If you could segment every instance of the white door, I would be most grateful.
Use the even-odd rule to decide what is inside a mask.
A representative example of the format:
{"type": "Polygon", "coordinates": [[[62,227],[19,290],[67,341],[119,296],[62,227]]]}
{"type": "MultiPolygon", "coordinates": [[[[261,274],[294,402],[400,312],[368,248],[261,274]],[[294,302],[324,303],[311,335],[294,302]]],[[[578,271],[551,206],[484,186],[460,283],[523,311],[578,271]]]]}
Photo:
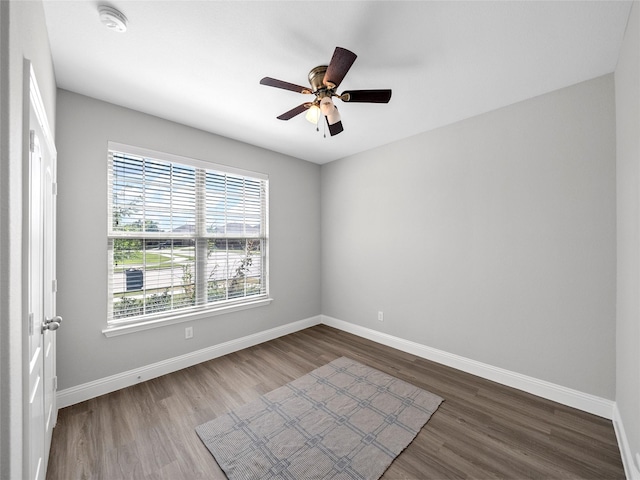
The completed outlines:
{"type": "Polygon", "coordinates": [[[45,478],[52,433],[57,417],[55,394],[57,386],[55,363],[55,330],[60,326],[62,319],[56,315],[55,245],[56,191],[56,153],[55,148],[33,72],[29,67],[30,100],[28,183],[28,280],[28,333],[29,337],[28,362],[28,397],[27,420],[29,479],[40,480],[45,478]]]}

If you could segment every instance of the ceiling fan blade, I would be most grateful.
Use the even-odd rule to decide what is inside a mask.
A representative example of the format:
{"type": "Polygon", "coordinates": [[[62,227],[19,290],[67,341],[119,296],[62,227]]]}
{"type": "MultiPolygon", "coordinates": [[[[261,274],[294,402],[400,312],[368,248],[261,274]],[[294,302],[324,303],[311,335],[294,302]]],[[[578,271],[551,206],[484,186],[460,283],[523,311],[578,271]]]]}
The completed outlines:
{"type": "Polygon", "coordinates": [[[355,90],[343,92],[340,97],[343,101],[348,102],[377,103],[389,103],[393,91],[389,89],[381,89],[379,90],[355,90]]]}
{"type": "Polygon", "coordinates": [[[294,117],[307,110],[312,104],[313,103],[308,102],[303,104],[302,104],[286,112],[277,117],[277,119],[282,120],[288,120],[294,117]]]}
{"type": "Polygon", "coordinates": [[[328,66],[322,83],[326,85],[330,83],[336,87],[340,84],[358,56],[350,51],[341,47],[337,47],[328,66]]]}
{"type": "Polygon", "coordinates": [[[299,93],[308,94],[312,93],[308,87],[305,87],[279,80],[269,77],[265,77],[260,80],[260,84],[292,91],[295,91],[299,93]]]}
{"type": "Polygon", "coordinates": [[[344,129],[341,121],[339,121],[333,124],[329,124],[329,121],[327,117],[327,123],[330,134],[332,136],[336,135],[342,132],[344,129]]]}

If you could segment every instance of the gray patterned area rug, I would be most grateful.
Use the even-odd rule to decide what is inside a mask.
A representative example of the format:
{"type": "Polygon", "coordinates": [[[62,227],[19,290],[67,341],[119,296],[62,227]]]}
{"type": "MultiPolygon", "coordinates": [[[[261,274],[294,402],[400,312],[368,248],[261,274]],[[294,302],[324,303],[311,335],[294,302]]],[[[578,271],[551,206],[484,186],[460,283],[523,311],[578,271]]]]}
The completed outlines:
{"type": "Polygon", "coordinates": [[[438,396],[391,376],[345,357],[342,357],[265,395],[254,401],[197,427],[196,431],[227,476],[231,479],[378,479],[401,452],[409,445],[443,400],[438,396]]]}

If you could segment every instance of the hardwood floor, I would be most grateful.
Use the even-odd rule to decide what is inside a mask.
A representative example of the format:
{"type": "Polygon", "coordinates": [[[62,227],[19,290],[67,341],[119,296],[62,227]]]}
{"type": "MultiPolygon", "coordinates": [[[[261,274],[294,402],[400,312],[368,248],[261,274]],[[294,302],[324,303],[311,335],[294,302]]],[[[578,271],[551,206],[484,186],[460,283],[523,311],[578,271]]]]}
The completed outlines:
{"type": "Polygon", "coordinates": [[[341,356],[347,356],[442,396],[445,400],[416,438],[383,475],[383,479],[502,478],[604,479],[625,477],[611,421],[455,370],[323,325],[320,325],[60,410],[58,424],[55,429],[47,476],[48,480],[93,479],[225,479],[224,475],[195,432],[196,426],[245,403],[341,356]]]}

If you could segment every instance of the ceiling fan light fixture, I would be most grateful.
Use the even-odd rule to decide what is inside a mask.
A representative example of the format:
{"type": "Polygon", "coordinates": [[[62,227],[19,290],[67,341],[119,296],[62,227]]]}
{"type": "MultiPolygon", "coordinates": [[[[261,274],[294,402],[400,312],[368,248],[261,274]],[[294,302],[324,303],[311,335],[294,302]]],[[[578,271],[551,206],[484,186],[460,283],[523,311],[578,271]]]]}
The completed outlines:
{"type": "Polygon", "coordinates": [[[321,99],[320,104],[320,111],[321,109],[323,115],[328,117],[329,116],[336,110],[336,108],[331,98],[331,97],[326,96],[321,99]]]}
{"type": "Polygon", "coordinates": [[[121,12],[114,8],[106,5],[102,5],[98,7],[99,17],[102,24],[106,26],[110,30],[122,33],[126,32],[127,28],[127,19],[121,12]]]}
{"type": "Polygon", "coordinates": [[[333,125],[341,121],[341,118],[337,108],[330,97],[326,96],[321,99],[320,104],[320,109],[322,113],[326,118],[329,125],[333,125]]]}
{"type": "Polygon", "coordinates": [[[306,120],[314,124],[317,124],[319,120],[321,112],[319,107],[318,106],[314,104],[309,107],[305,116],[306,120]]]}
{"type": "Polygon", "coordinates": [[[331,126],[341,121],[341,118],[339,113],[337,107],[334,107],[334,111],[331,114],[326,116],[328,124],[331,126]]]}

